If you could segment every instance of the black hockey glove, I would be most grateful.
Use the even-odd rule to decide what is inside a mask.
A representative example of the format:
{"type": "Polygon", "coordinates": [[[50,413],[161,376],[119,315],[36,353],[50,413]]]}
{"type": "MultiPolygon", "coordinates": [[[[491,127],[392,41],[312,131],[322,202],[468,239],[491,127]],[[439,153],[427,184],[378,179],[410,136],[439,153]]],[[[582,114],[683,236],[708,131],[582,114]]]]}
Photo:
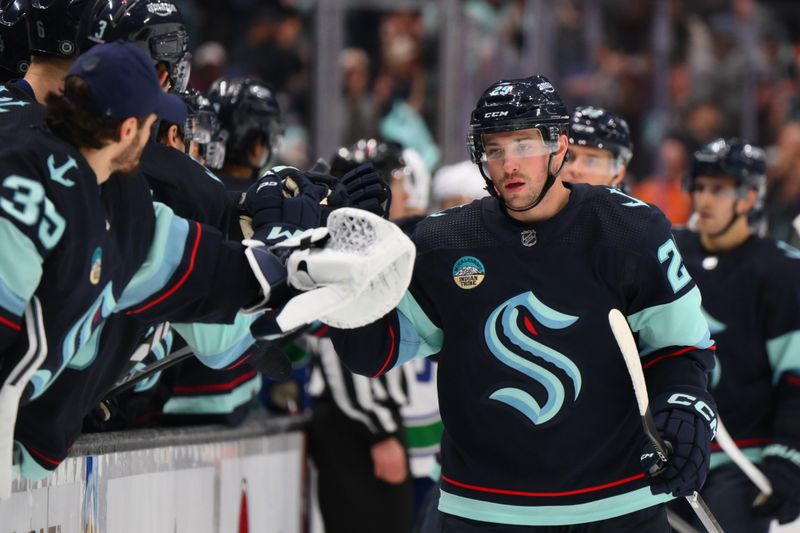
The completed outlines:
{"type": "Polygon", "coordinates": [[[760,515],[774,518],[778,520],[781,525],[794,521],[800,514],[800,451],[782,444],[771,444],[764,449],[763,460],[759,467],[769,480],[773,488],[773,492],[764,503],[755,507],[755,512],[760,515]]]}
{"type": "Polygon", "coordinates": [[[343,183],[337,178],[325,173],[308,171],[303,174],[313,183],[326,188],[326,193],[320,203],[321,216],[320,225],[324,226],[330,213],[337,208],[350,206],[351,204],[347,191],[343,183]]]}
{"type": "Polygon", "coordinates": [[[366,210],[388,219],[391,202],[391,190],[371,163],[365,163],[348,172],[342,176],[341,181],[346,189],[349,200],[349,206],[366,210]]]}
{"type": "Polygon", "coordinates": [[[701,412],[694,408],[698,401],[692,395],[673,395],[667,401],[655,406],[653,416],[656,428],[668,447],[667,463],[653,473],[652,467],[657,461],[655,450],[649,441],[645,444],[641,457],[642,469],[652,476],[651,489],[652,494],[670,493],[677,497],[688,496],[702,487],[708,474],[710,463],[710,445],[716,424],[716,416],[707,403],[703,402],[707,409],[701,412]],[[677,396],[680,404],[673,401],[677,396]]]}
{"type": "Polygon", "coordinates": [[[311,180],[308,174],[293,167],[276,167],[266,173],[253,185],[248,190],[243,199],[243,207],[252,217],[253,239],[272,245],[301,232],[306,229],[321,226],[321,202],[328,192],[328,187],[311,180]]]}

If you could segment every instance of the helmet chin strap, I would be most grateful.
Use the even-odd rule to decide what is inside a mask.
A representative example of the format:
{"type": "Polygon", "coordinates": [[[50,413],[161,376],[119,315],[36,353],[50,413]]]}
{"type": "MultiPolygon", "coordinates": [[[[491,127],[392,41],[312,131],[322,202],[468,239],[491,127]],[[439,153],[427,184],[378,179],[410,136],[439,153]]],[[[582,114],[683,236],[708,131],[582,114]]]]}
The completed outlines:
{"type": "Polygon", "coordinates": [[[714,238],[718,238],[722,236],[729,231],[740,217],[744,216],[744,214],[738,213],[736,210],[736,204],[739,200],[743,199],[743,195],[739,192],[737,192],[736,199],[733,206],[733,213],[730,219],[726,225],[719,231],[709,235],[709,237],[714,238]]]}
{"type": "Polygon", "coordinates": [[[561,165],[558,170],[554,173],[551,171],[551,167],[554,153],[552,152],[548,155],[547,171],[548,173],[547,178],[540,192],[534,201],[526,207],[518,208],[513,208],[505,204],[501,197],[499,198],[505,209],[515,212],[524,212],[532,209],[539,205],[562,171],[566,160],[566,156],[562,161],[561,165]]]}
{"type": "Polygon", "coordinates": [[[712,238],[718,238],[722,236],[730,230],[735,223],[742,215],[738,213],[736,213],[734,208],[734,212],[729,221],[721,230],[715,233],[708,235],[712,238]]]}

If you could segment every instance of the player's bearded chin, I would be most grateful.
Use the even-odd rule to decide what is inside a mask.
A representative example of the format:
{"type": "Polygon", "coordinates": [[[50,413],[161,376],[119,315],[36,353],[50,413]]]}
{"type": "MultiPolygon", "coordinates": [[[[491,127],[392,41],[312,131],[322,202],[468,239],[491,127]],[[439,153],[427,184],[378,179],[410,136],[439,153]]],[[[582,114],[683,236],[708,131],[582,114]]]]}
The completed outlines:
{"type": "Polygon", "coordinates": [[[133,174],[139,171],[140,160],[144,147],[143,143],[141,143],[141,136],[142,130],[140,129],[136,134],[129,146],[119,155],[112,159],[112,166],[115,172],[119,172],[125,174],[133,174]]]}

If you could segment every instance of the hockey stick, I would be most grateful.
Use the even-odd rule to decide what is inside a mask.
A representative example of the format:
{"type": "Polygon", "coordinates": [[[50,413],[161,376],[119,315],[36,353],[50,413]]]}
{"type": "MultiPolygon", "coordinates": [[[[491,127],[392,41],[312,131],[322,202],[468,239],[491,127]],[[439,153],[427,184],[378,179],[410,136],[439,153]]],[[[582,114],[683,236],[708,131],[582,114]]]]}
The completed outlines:
{"type": "Polygon", "coordinates": [[[764,503],[768,497],[772,494],[772,488],[771,484],[765,475],[746,457],[735,443],[719,417],[716,435],[716,440],[722,449],[745,474],[761,491],[754,501],[754,506],[758,506],[764,503]]]}
{"type": "MultiPolygon", "coordinates": [[[[666,463],[670,450],[669,444],[665,443],[656,429],[652,414],[649,409],[649,399],[639,352],[625,316],[618,309],[613,309],[609,312],[608,319],[612,332],[618,344],[631,378],[645,434],[652,444],[662,465],[666,463]]],[[[703,525],[710,533],[722,533],[722,529],[701,496],[696,491],[691,495],[685,497],[703,525]]]]}
{"type": "Polygon", "coordinates": [[[667,518],[670,526],[672,530],[678,533],[700,533],[681,517],[676,513],[669,509],[667,509],[667,518]]]}
{"type": "MultiPolygon", "coordinates": [[[[246,362],[267,377],[276,381],[283,381],[287,379],[292,370],[291,363],[281,350],[282,347],[307,331],[307,328],[301,328],[272,342],[260,340],[258,353],[246,362]]],[[[145,367],[141,371],[123,378],[113,385],[105,394],[105,399],[115,396],[133,387],[141,381],[158,372],[173,366],[192,357],[194,353],[191,347],[186,346],[145,367]]]]}

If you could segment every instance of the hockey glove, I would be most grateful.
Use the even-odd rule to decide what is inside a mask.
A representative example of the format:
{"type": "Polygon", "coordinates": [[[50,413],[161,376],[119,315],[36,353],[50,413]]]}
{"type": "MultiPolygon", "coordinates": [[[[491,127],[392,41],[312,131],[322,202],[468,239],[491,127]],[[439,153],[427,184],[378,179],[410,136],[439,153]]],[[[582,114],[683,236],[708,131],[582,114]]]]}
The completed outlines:
{"type": "Polygon", "coordinates": [[[759,515],[772,517],[778,520],[781,525],[794,521],[800,514],[800,451],[781,444],[771,444],[764,449],[762,462],[759,467],[769,480],[772,486],[773,491],[763,504],[756,505],[755,510],[759,515]]]}
{"type": "Polygon", "coordinates": [[[321,210],[320,203],[329,191],[325,185],[313,182],[307,172],[303,172],[293,167],[275,167],[266,173],[253,185],[248,190],[243,199],[243,207],[252,217],[253,233],[251,239],[268,244],[273,244],[300,233],[306,229],[320,226],[321,210]]]}
{"type": "Polygon", "coordinates": [[[710,464],[710,445],[716,425],[716,416],[707,403],[686,394],[672,394],[667,401],[654,403],[653,416],[656,428],[667,445],[669,454],[667,462],[661,469],[655,471],[651,468],[656,462],[656,455],[652,445],[648,442],[644,445],[641,460],[643,469],[652,476],[651,489],[652,494],[669,493],[677,497],[688,496],[702,487],[707,476],[710,464]],[[703,408],[698,410],[697,404],[703,408]]]}
{"type": "Polygon", "coordinates": [[[388,219],[391,202],[391,190],[371,163],[365,163],[348,172],[342,176],[341,181],[346,189],[351,207],[365,210],[388,219]]]}
{"type": "Polygon", "coordinates": [[[286,332],[317,320],[329,325],[345,329],[357,328],[375,321],[397,306],[409,285],[414,264],[415,250],[413,243],[397,226],[375,215],[359,209],[341,208],[331,214],[326,228],[317,228],[273,247],[276,254],[286,254],[287,278],[291,286],[305,292],[290,299],[272,323],[260,320],[250,328],[255,337],[270,338],[278,331],[286,332]]]}

